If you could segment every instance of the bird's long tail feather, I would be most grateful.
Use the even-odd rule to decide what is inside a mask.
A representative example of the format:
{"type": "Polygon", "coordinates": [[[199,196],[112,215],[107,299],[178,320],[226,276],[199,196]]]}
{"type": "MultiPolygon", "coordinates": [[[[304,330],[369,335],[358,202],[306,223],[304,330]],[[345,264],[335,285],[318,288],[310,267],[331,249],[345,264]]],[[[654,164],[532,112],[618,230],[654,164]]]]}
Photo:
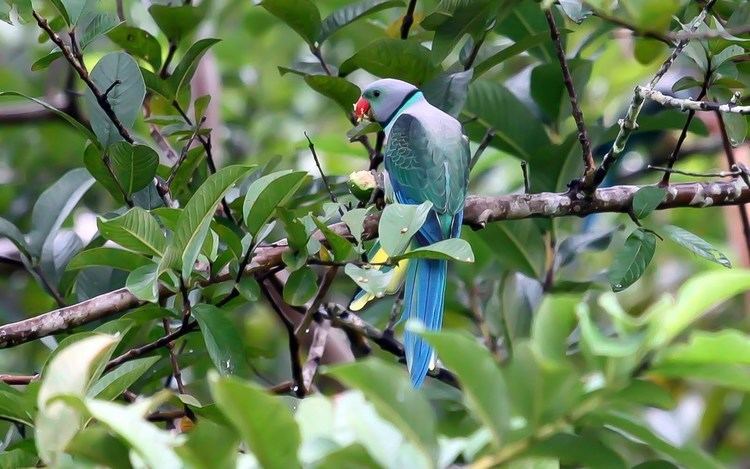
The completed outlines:
{"type": "MultiPolygon", "coordinates": [[[[412,259],[408,266],[404,297],[404,307],[402,315],[402,321],[413,319],[419,320],[427,330],[439,330],[441,326],[444,306],[444,298],[447,270],[447,260],[419,259],[412,259]]],[[[424,380],[433,358],[434,351],[419,335],[407,330],[404,336],[404,344],[406,359],[412,382],[415,388],[419,388],[424,380]]]]}

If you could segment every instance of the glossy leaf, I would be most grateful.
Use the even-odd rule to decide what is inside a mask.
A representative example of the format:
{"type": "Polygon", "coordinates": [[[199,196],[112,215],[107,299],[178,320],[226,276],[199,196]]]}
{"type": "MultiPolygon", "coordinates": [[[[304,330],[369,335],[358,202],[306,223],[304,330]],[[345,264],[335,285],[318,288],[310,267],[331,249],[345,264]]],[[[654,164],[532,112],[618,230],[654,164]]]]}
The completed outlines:
{"type": "Polygon", "coordinates": [[[473,75],[473,70],[471,69],[466,71],[448,74],[448,73],[441,74],[426,83],[422,88],[422,90],[428,102],[434,106],[455,117],[459,115],[465,104],[468,93],[468,87],[473,75]]]}
{"type": "Polygon", "coordinates": [[[644,186],[634,193],[632,205],[633,212],[637,218],[642,219],[646,217],[662,203],[667,194],[666,189],[658,186],[644,186]]]}
{"type": "Polygon", "coordinates": [[[168,6],[170,5],[152,4],[148,10],[158,27],[169,39],[179,43],[181,39],[193,32],[204,17],[207,9],[207,4],[202,4],[198,7],[190,5],[168,6]]]}
{"type": "Polygon", "coordinates": [[[672,225],[665,225],[662,229],[672,241],[684,247],[698,256],[716,263],[728,268],[732,268],[731,263],[725,255],[706,241],[694,234],[682,228],[672,225]]]}
{"type": "Polygon", "coordinates": [[[149,147],[144,145],[131,145],[126,142],[117,142],[110,146],[108,150],[111,161],[113,171],[125,192],[129,195],[145,187],[152,182],[159,164],[159,158],[155,151],[149,147]]]}
{"type": "Polygon", "coordinates": [[[389,256],[397,256],[403,253],[411,241],[411,239],[423,225],[432,207],[431,202],[426,202],[420,205],[392,204],[387,205],[380,218],[378,232],[381,245],[389,256]]]}
{"type": "Polygon", "coordinates": [[[624,246],[616,254],[612,265],[608,273],[609,281],[613,291],[617,292],[625,289],[637,281],[644,273],[654,254],[656,247],[656,235],[639,227],[631,233],[625,242],[624,246]]]}
{"type": "Polygon", "coordinates": [[[283,293],[284,300],[289,304],[295,306],[301,306],[314,297],[317,290],[317,276],[311,268],[305,266],[296,270],[290,274],[284,286],[283,293]]]}
{"type": "Polygon", "coordinates": [[[158,265],[154,263],[150,263],[134,270],[128,275],[125,287],[135,296],[142,301],[155,302],[159,299],[158,290],[158,274],[159,270],[158,265]]]}
{"type": "Polygon", "coordinates": [[[309,45],[313,45],[318,42],[321,29],[321,18],[319,10],[311,0],[263,0],[258,4],[262,7],[285,23],[304,39],[309,45]]]}
{"type": "Polygon", "coordinates": [[[274,468],[295,468],[300,466],[297,456],[300,440],[299,430],[289,409],[278,397],[268,395],[265,391],[231,377],[219,377],[215,375],[209,378],[211,393],[217,404],[240,434],[243,440],[263,467],[274,468]]]}
{"type": "Polygon", "coordinates": [[[360,0],[354,3],[346,5],[334,11],[322,21],[317,41],[321,43],[340,29],[352,23],[365,16],[387,9],[404,5],[403,0],[360,0]]]}
{"type": "Polygon", "coordinates": [[[451,238],[426,246],[413,249],[408,251],[401,255],[393,257],[396,259],[409,259],[418,258],[441,259],[452,260],[462,262],[474,262],[474,255],[472,251],[471,246],[467,241],[459,238],[451,238]]]}
{"type": "Polygon", "coordinates": [[[114,400],[129,388],[151,368],[154,364],[160,360],[160,356],[153,356],[136,359],[127,362],[110,371],[94,382],[88,392],[88,396],[106,400],[114,400]]]}
{"type": "Polygon", "coordinates": [[[150,263],[148,259],[138,254],[126,250],[107,247],[98,247],[79,252],[67,263],[67,270],[76,270],[94,266],[107,266],[128,272],[150,263]]]}
{"type": "Polygon", "coordinates": [[[504,267],[518,271],[529,277],[540,278],[544,267],[544,240],[536,224],[531,220],[510,220],[497,223],[488,224],[486,228],[478,231],[475,235],[487,245],[498,260],[504,267]]]}
{"type": "Polygon", "coordinates": [[[436,454],[436,423],[429,402],[416,390],[411,385],[408,377],[403,368],[375,359],[370,359],[359,362],[335,366],[326,370],[326,374],[331,376],[349,386],[359,389],[375,407],[381,416],[395,425],[411,443],[417,447],[427,461],[434,461],[436,454]]]}
{"type": "Polygon", "coordinates": [[[208,304],[199,304],[192,308],[192,313],[198,322],[210,357],[216,368],[222,375],[247,375],[248,370],[247,361],[242,338],[233,322],[227,316],[227,312],[215,306],[208,304]]]}
{"type": "Polygon", "coordinates": [[[12,223],[4,218],[0,217],[0,236],[8,239],[17,247],[22,254],[28,256],[29,248],[23,235],[17,227],[12,223]]]}
{"type": "Polygon", "coordinates": [[[354,104],[360,95],[360,88],[343,78],[333,76],[321,75],[306,75],[304,79],[308,86],[319,93],[332,99],[347,112],[351,112],[354,104]]]}
{"type": "MultiPolygon", "coordinates": [[[[134,60],[127,54],[123,52],[114,52],[103,56],[91,71],[90,76],[91,80],[102,94],[111,89],[107,95],[107,100],[115,115],[123,126],[127,129],[132,129],[136,119],[140,113],[146,89],[140,70],[134,60]]],[[[100,144],[105,148],[114,143],[123,139],[115,125],[109,118],[98,102],[92,91],[87,88],[85,92],[85,103],[93,130],[100,144]]]]}
{"type": "Polygon", "coordinates": [[[60,227],[70,214],[79,201],[92,185],[94,181],[85,169],[79,168],[68,172],[42,193],[34,205],[31,217],[32,230],[29,236],[29,252],[35,256],[40,256],[45,243],[50,242],[54,239],[60,227]]]}
{"type": "Polygon", "coordinates": [[[108,33],[108,37],[117,45],[121,47],[127,52],[136,57],[144,60],[149,63],[154,71],[158,71],[161,66],[162,58],[162,51],[158,42],[151,34],[146,31],[136,27],[121,24],[117,27],[108,33]]]}
{"type": "Polygon", "coordinates": [[[345,76],[357,69],[362,69],[376,76],[399,79],[418,86],[424,83],[437,73],[437,68],[433,63],[430,55],[430,51],[423,46],[413,41],[405,41],[398,39],[382,38],[375,41],[357,51],[354,55],[342,63],[340,67],[340,74],[345,76]]]}
{"type": "Polygon", "coordinates": [[[97,223],[99,230],[103,237],[112,241],[129,250],[147,255],[162,256],[166,248],[166,238],[157,222],[150,213],[138,207],[134,207],[121,216],[108,220],[99,217],[97,223]]]}
{"type": "Polygon", "coordinates": [[[173,91],[175,97],[178,95],[183,86],[191,80],[200,60],[210,47],[220,41],[219,39],[206,38],[198,41],[189,48],[172,73],[168,80],[169,85],[173,91]]]}
{"type": "Polygon", "coordinates": [[[250,234],[256,235],[263,226],[269,221],[277,206],[283,206],[299,188],[304,183],[307,172],[286,170],[273,173],[262,177],[253,182],[248,189],[243,204],[243,218],[250,234]]]}
{"type": "Polygon", "coordinates": [[[234,165],[222,169],[210,176],[198,189],[182,211],[179,218],[171,240],[164,257],[164,265],[176,268],[182,268],[182,275],[186,280],[192,271],[195,261],[207,235],[217,206],[228,190],[252,169],[248,166],[234,165]]]}

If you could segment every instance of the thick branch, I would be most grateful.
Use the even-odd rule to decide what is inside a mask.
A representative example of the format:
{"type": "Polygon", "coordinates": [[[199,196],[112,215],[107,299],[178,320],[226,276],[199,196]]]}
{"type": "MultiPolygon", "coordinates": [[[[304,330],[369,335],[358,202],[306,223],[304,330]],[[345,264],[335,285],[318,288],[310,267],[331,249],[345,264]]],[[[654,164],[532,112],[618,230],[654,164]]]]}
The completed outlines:
{"type": "MultiPolygon", "coordinates": [[[[625,213],[630,209],[633,196],[640,186],[622,185],[597,190],[588,197],[578,197],[563,193],[518,194],[499,196],[470,196],[466,201],[464,223],[474,227],[481,227],[491,222],[513,219],[579,216],[606,212],[625,213]]],[[[75,305],[52,311],[30,319],[0,326],[0,348],[7,348],[60,332],[124,311],[142,303],[125,289],[119,289],[75,305]]],[[[739,178],[729,181],[676,184],[668,187],[668,195],[658,209],[668,209],[685,207],[700,208],[715,206],[738,205],[750,202],[750,191],[739,178]]],[[[282,264],[282,254],[288,250],[285,241],[271,245],[258,247],[251,262],[245,269],[246,274],[255,273],[268,270],[282,264]]],[[[364,235],[370,239],[377,235],[378,216],[374,215],[366,219],[364,235]]],[[[343,236],[350,236],[345,223],[331,225],[332,230],[343,236]]],[[[211,282],[221,282],[233,278],[226,272],[215,277],[211,282]]],[[[162,295],[172,294],[164,288],[162,295]]]]}

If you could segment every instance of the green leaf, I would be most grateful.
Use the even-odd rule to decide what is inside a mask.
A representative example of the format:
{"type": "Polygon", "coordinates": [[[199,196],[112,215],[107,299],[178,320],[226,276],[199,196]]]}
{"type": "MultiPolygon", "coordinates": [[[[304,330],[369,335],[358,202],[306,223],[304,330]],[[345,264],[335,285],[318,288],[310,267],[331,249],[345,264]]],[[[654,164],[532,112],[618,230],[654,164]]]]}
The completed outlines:
{"type": "Polygon", "coordinates": [[[47,68],[56,60],[64,56],[59,50],[53,50],[33,63],[31,67],[31,71],[39,71],[43,70],[47,68]]]}
{"type": "Polygon", "coordinates": [[[581,300],[580,295],[563,295],[559,294],[545,296],[533,320],[532,331],[532,347],[539,353],[539,357],[546,359],[550,363],[558,363],[566,360],[568,338],[575,327],[575,308],[581,300]]]}
{"type": "Polygon", "coordinates": [[[68,114],[41,100],[13,91],[0,91],[0,97],[9,96],[15,96],[24,98],[34,102],[39,105],[52,112],[66,122],[85,138],[98,143],[94,133],[74,118],[68,114]]]}
{"type": "Polygon", "coordinates": [[[333,76],[321,75],[306,75],[304,79],[308,86],[319,93],[334,100],[348,113],[352,111],[353,105],[360,95],[360,88],[343,78],[333,76]]]}
{"type": "Polygon", "coordinates": [[[246,376],[248,373],[247,358],[244,347],[244,342],[233,322],[227,316],[227,312],[215,306],[208,304],[199,304],[192,308],[192,314],[198,321],[210,358],[221,375],[241,375],[246,376]]]}
{"type": "Polygon", "coordinates": [[[56,287],[59,286],[66,268],[67,264],[70,260],[83,246],[83,242],[75,232],[68,230],[64,230],[57,233],[56,236],[44,244],[39,261],[39,266],[46,278],[47,282],[56,287]]]}
{"type": "MultiPolygon", "coordinates": [[[[549,39],[549,33],[545,31],[526,36],[517,41],[513,44],[497,52],[485,59],[474,67],[474,73],[473,80],[478,78],[492,68],[499,64],[524,52],[533,47],[540,45],[549,39]]],[[[561,30],[561,34],[565,33],[561,30]]]]}
{"type": "Polygon", "coordinates": [[[501,445],[505,443],[511,414],[506,383],[495,361],[486,348],[473,338],[453,332],[443,332],[439,333],[422,333],[426,339],[436,350],[443,363],[456,374],[462,386],[464,399],[473,415],[489,429],[496,444],[501,445]]]}
{"type": "Polygon", "coordinates": [[[66,448],[66,453],[74,456],[77,462],[84,460],[105,467],[130,467],[129,451],[127,446],[117,438],[108,432],[107,428],[91,426],[80,431],[71,441],[66,448]]]}
{"type": "Polygon", "coordinates": [[[566,465],[599,468],[624,469],[629,467],[618,453],[595,438],[568,433],[559,433],[534,445],[528,450],[529,454],[536,456],[542,456],[555,458],[555,468],[561,463],[566,465]]]}
{"type": "Polygon", "coordinates": [[[421,25],[424,29],[436,31],[432,42],[432,54],[435,61],[440,62],[448,55],[463,36],[468,34],[475,40],[481,38],[487,27],[492,25],[500,2],[489,0],[444,0],[437,6],[437,11],[429,15],[422,20],[421,25]]]}
{"type": "Polygon", "coordinates": [[[94,10],[97,2],[94,0],[55,0],[53,3],[59,11],[69,26],[75,26],[83,15],[94,10]]]}
{"type": "Polygon", "coordinates": [[[312,46],[317,43],[321,29],[321,18],[319,10],[313,2],[309,0],[262,0],[259,4],[270,13],[280,19],[290,27],[305,40],[308,44],[312,46]]]}
{"type": "Polygon", "coordinates": [[[0,237],[4,237],[11,241],[19,250],[24,256],[29,256],[29,247],[26,242],[24,236],[14,224],[0,216],[0,237]]]}
{"type": "Polygon", "coordinates": [[[136,27],[121,24],[117,27],[108,33],[108,37],[117,45],[130,54],[145,61],[150,64],[154,71],[160,70],[162,59],[162,52],[161,47],[156,39],[151,34],[146,31],[136,27]]]}
{"type": "Polygon", "coordinates": [[[695,78],[688,76],[684,76],[677,80],[672,86],[672,91],[675,92],[681,91],[702,86],[702,82],[695,79],[695,78]]]}
{"type": "Polygon", "coordinates": [[[655,451],[671,458],[681,466],[690,467],[721,468],[720,464],[698,448],[686,444],[682,447],[677,447],[664,440],[636,418],[624,413],[615,411],[600,412],[587,418],[586,421],[598,426],[607,426],[645,443],[650,448],[655,451]]]}
{"type": "MultiPolygon", "coordinates": [[[[105,55],[97,62],[90,74],[90,78],[102,94],[112,87],[107,96],[107,100],[115,115],[126,129],[132,129],[136,119],[140,112],[146,90],[142,75],[135,61],[127,54],[123,52],[116,52],[105,55]]],[[[85,92],[85,103],[92,127],[100,144],[106,148],[113,143],[123,139],[114,124],[100,106],[91,90],[87,88],[85,92]]]]}
{"type": "Polygon", "coordinates": [[[684,344],[674,345],[664,350],[658,362],[658,366],[674,364],[741,364],[746,365],[750,364],[750,337],[742,332],[732,329],[728,329],[716,332],[694,331],[691,335],[688,343],[684,344]]]}
{"type": "Polygon", "coordinates": [[[84,164],[89,173],[101,184],[118,203],[124,203],[125,200],[122,191],[112,173],[105,163],[103,158],[103,154],[97,141],[92,139],[92,143],[88,144],[84,152],[84,164]]]}
{"type": "Polygon", "coordinates": [[[82,32],[79,46],[82,51],[84,49],[96,39],[117,27],[121,22],[117,16],[111,13],[99,13],[87,15],[78,27],[82,32]]]}
{"type": "Polygon", "coordinates": [[[591,15],[592,11],[589,7],[584,5],[582,0],[560,0],[560,5],[566,16],[576,23],[580,24],[585,19],[591,15]]]}
{"type": "MultiPolygon", "coordinates": [[[[539,64],[531,72],[530,86],[533,99],[552,120],[561,119],[561,113],[570,114],[569,98],[563,82],[563,78],[559,64],[555,63],[539,64]]],[[[579,59],[568,60],[568,64],[575,89],[585,89],[592,70],[592,61],[579,59]]]]}
{"type": "Polygon", "coordinates": [[[714,71],[724,63],[733,58],[744,54],[745,50],[738,45],[734,44],[728,46],[717,54],[711,56],[711,67],[714,71]]]}
{"type": "Polygon", "coordinates": [[[689,250],[695,254],[706,259],[728,268],[732,267],[728,258],[721,252],[703,239],[692,233],[679,227],[672,225],[665,225],[663,230],[671,240],[689,250]]]}
{"type": "Polygon", "coordinates": [[[399,6],[403,6],[404,2],[401,0],[359,0],[361,1],[346,5],[334,11],[322,21],[320,32],[318,36],[317,41],[322,44],[328,38],[342,28],[365,16],[387,9],[399,6]]]}
{"type": "Polygon", "coordinates": [[[380,38],[359,50],[351,57],[341,64],[340,75],[345,76],[357,69],[363,69],[376,76],[393,78],[402,80],[418,86],[426,82],[439,71],[432,61],[429,50],[417,42],[390,38],[380,38]]]}
{"type": "Polygon", "coordinates": [[[338,262],[343,262],[351,258],[354,254],[354,247],[347,239],[330,229],[326,224],[315,217],[313,217],[313,221],[325,237],[328,246],[332,251],[334,260],[338,262]]]}
{"type": "Polygon", "coordinates": [[[583,344],[596,356],[609,357],[631,357],[635,355],[641,345],[642,341],[640,336],[633,335],[620,339],[609,336],[600,331],[591,318],[589,308],[587,304],[581,302],[576,309],[583,344]]]}
{"type": "Polygon", "coordinates": [[[45,368],[42,377],[42,381],[37,398],[38,413],[35,424],[36,428],[36,444],[40,456],[45,463],[52,465],[59,461],[60,455],[73,437],[82,427],[80,410],[65,402],[54,398],[64,395],[84,397],[92,381],[98,377],[117,342],[115,337],[102,334],[95,334],[71,344],[58,352],[45,368]]]}
{"type": "Polygon", "coordinates": [[[744,143],[748,132],[748,123],[747,118],[745,115],[733,113],[723,113],[722,115],[728,137],[732,146],[736,147],[744,143]]]}
{"type": "Polygon", "coordinates": [[[283,206],[299,188],[306,179],[307,173],[302,171],[285,170],[266,175],[253,182],[248,189],[243,204],[243,218],[250,234],[255,236],[271,217],[277,206],[283,206]]]}
{"type": "Polygon", "coordinates": [[[661,204],[667,195],[667,191],[665,188],[656,186],[643,186],[634,194],[632,204],[633,213],[637,218],[642,219],[646,217],[661,204]]]}
{"type": "Polygon", "coordinates": [[[484,229],[472,234],[482,240],[489,248],[501,264],[506,268],[519,271],[525,275],[534,278],[540,278],[544,269],[545,255],[544,240],[538,227],[533,220],[508,220],[497,223],[488,224],[484,229]]]}
{"type": "Polygon", "coordinates": [[[146,421],[144,417],[153,405],[151,400],[141,400],[133,404],[126,406],[102,400],[92,399],[86,399],[85,404],[91,416],[108,427],[121,438],[127,442],[130,447],[148,467],[159,468],[178,468],[183,467],[179,458],[174,450],[178,443],[178,438],[167,430],[163,430],[146,421]]]}
{"type": "Polygon", "coordinates": [[[178,43],[193,31],[204,18],[207,11],[208,3],[203,3],[197,7],[189,5],[173,6],[154,4],[148,10],[158,27],[172,41],[178,43]]]}
{"type": "Polygon", "coordinates": [[[159,356],[141,358],[126,362],[103,376],[91,386],[87,396],[105,400],[113,400],[117,398],[131,386],[155,364],[160,360],[159,356]]]}
{"type": "Polygon", "coordinates": [[[402,254],[408,246],[412,238],[418,231],[424,223],[432,207],[431,202],[426,202],[420,205],[392,204],[387,205],[382,214],[379,221],[379,238],[381,245],[388,255],[392,257],[402,254]]]}
{"type": "Polygon", "coordinates": [[[8,420],[26,425],[30,427],[33,426],[34,407],[25,397],[23,393],[0,381],[0,415],[3,419],[8,420]]]}
{"type": "Polygon", "coordinates": [[[235,165],[221,169],[209,177],[196,191],[181,213],[171,241],[168,247],[163,260],[165,266],[176,268],[182,267],[182,275],[185,279],[189,278],[200,250],[208,233],[215,211],[216,207],[229,189],[253,168],[249,166],[235,165]]]}
{"type": "Polygon", "coordinates": [[[303,267],[291,273],[283,289],[283,299],[289,304],[295,306],[301,306],[314,297],[317,290],[317,275],[310,267],[304,266],[303,267]]]}
{"type": "Polygon", "coordinates": [[[368,359],[362,361],[340,365],[326,369],[325,374],[330,375],[350,387],[359,389],[374,406],[380,415],[396,426],[410,442],[418,448],[427,461],[434,462],[437,448],[436,435],[436,424],[433,411],[425,397],[412,387],[407,375],[401,367],[376,359],[368,359]]]}
{"type": "Polygon", "coordinates": [[[78,168],[68,172],[43,192],[33,207],[31,218],[32,229],[29,238],[29,252],[34,256],[40,256],[45,243],[53,241],[61,225],[67,218],[79,201],[92,185],[94,181],[85,169],[78,168]]]}
{"type": "Polygon", "coordinates": [[[498,143],[500,148],[532,163],[537,156],[550,142],[545,130],[540,120],[514,95],[509,90],[499,83],[480,80],[473,83],[469,89],[469,93],[466,105],[466,112],[474,116],[478,117],[480,124],[495,131],[495,139],[498,143]],[[503,108],[503,112],[496,111],[503,108]]]}
{"type": "Polygon", "coordinates": [[[166,248],[166,238],[157,222],[150,213],[139,207],[134,207],[121,216],[108,220],[100,218],[96,221],[100,232],[103,237],[114,242],[127,249],[148,255],[162,256],[166,248]]]}
{"type": "Polygon", "coordinates": [[[151,263],[134,270],[128,275],[125,286],[130,292],[140,300],[154,303],[159,300],[158,287],[158,279],[159,267],[156,263],[151,263]]]}
{"type": "Polygon", "coordinates": [[[371,209],[360,208],[347,211],[341,218],[348,227],[350,232],[359,245],[362,243],[362,236],[364,229],[364,222],[371,209]]]}
{"type": "Polygon", "coordinates": [[[750,272],[739,270],[715,270],[697,275],[685,282],[678,291],[674,302],[666,302],[658,303],[652,307],[652,318],[650,322],[651,343],[655,346],[660,346],[670,341],[703,314],[731,297],[750,289],[750,272]]]}
{"type": "Polygon", "coordinates": [[[237,430],[262,467],[269,468],[296,468],[300,466],[297,456],[300,440],[299,429],[289,409],[280,398],[268,395],[265,391],[235,378],[212,375],[209,378],[211,393],[219,407],[237,430]]]}
{"type": "Polygon", "coordinates": [[[239,437],[235,431],[227,426],[213,422],[203,417],[198,423],[188,434],[188,441],[177,449],[178,453],[182,459],[185,467],[206,469],[215,468],[232,468],[237,467],[236,460],[238,456],[239,437]]]}
{"type": "Polygon", "coordinates": [[[362,268],[353,264],[347,264],[345,267],[345,272],[361,289],[378,297],[382,297],[386,293],[390,292],[394,278],[395,269],[362,268]]]}
{"type": "Polygon", "coordinates": [[[465,240],[458,238],[451,238],[426,246],[407,251],[406,253],[394,257],[394,260],[401,259],[423,258],[453,260],[461,262],[474,262],[474,255],[470,244],[465,240]]]}
{"type": "Polygon", "coordinates": [[[128,195],[142,189],[152,182],[159,164],[159,158],[155,151],[149,147],[144,145],[132,145],[126,142],[117,142],[109,147],[108,151],[111,159],[113,172],[120,182],[120,185],[128,195]]]}
{"type": "Polygon", "coordinates": [[[183,86],[191,80],[200,60],[210,47],[220,41],[219,39],[207,38],[198,41],[192,45],[185,54],[168,79],[168,83],[172,90],[175,96],[179,95],[183,86]]]}
{"type": "Polygon", "coordinates": [[[377,122],[373,122],[368,120],[363,120],[354,127],[348,130],[346,135],[350,142],[356,141],[359,137],[382,130],[382,127],[377,122]]]}
{"type": "Polygon", "coordinates": [[[151,263],[147,258],[135,253],[121,249],[106,247],[98,247],[79,252],[67,263],[66,270],[76,270],[94,266],[108,266],[117,269],[129,272],[143,266],[151,263]]]}
{"type": "Polygon", "coordinates": [[[638,280],[643,274],[646,268],[651,261],[656,248],[656,235],[639,227],[631,233],[625,242],[623,248],[616,253],[613,263],[608,273],[608,278],[613,291],[618,292],[627,288],[638,280]]]}
{"type": "Polygon", "coordinates": [[[424,95],[428,102],[434,106],[457,118],[464,106],[468,95],[468,87],[473,75],[473,70],[470,69],[462,72],[452,73],[442,73],[425,84],[422,88],[424,95]]]}

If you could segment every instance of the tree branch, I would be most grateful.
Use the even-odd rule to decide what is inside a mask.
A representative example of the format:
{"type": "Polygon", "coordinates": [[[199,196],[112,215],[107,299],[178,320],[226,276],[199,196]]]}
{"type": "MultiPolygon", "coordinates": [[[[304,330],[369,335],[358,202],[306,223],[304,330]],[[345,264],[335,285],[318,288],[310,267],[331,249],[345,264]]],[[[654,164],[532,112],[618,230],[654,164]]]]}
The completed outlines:
{"type": "Polygon", "coordinates": [[[643,98],[650,99],[666,107],[676,108],[682,111],[706,111],[728,113],[735,113],[745,115],[750,115],[750,105],[738,105],[734,103],[721,103],[705,101],[697,100],[675,98],[664,94],[654,89],[638,86],[635,91],[643,98]]]}
{"type": "Polygon", "coordinates": [[[578,97],[574,86],[572,77],[562,44],[561,37],[552,13],[550,9],[546,9],[545,14],[550,33],[550,36],[555,47],[556,53],[562,73],[565,86],[568,94],[572,112],[578,131],[578,138],[581,146],[584,165],[584,178],[588,176],[595,168],[590,141],[585,123],[583,114],[578,103],[578,97]]]}
{"type": "MultiPolygon", "coordinates": [[[[596,188],[605,178],[609,170],[619,158],[623,151],[632,132],[637,129],[637,118],[644,102],[644,98],[636,87],[625,118],[620,120],[620,129],[610,150],[605,154],[599,167],[583,183],[583,189],[588,192],[596,188]]],[[[662,65],[646,87],[652,90],[668,70],[689,42],[689,38],[678,42],[671,54],[662,64],[662,65]]],[[[703,22],[716,0],[709,0],[701,11],[691,23],[689,31],[694,33],[703,22]]]]}
{"type": "MultiPolygon", "coordinates": [[[[595,213],[627,213],[632,204],[632,199],[639,186],[623,185],[595,190],[589,198],[579,198],[567,193],[520,194],[497,196],[471,196],[466,199],[464,223],[475,228],[480,228],[491,222],[513,219],[577,216],[581,217],[595,213]]],[[[52,311],[33,318],[0,326],[0,348],[7,348],[70,329],[118,313],[143,303],[123,288],[99,296],[81,303],[52,311]]],[[[713,206],[739,205],[750,202],[750,190],[739,178],[729,181],[699,182],[669,185],[666,198],[658,208],[662,209],[683,208],[703,208],[713,206]]],[[[259,246],[244,272],[250,274],[266,271],[282,264],[282,254],[289,249],[284,240],[273,245],[259,246]]],[[[365,220],[364,235],[368,240],[377,235],[378,215],[372,215],[365,220]]],[[[333,231],[343,236],[351,236],[345,223],[337,223],[329,226],[333,231]]],[[[218,283],[234,277],[226,271],[205,283],[218,283]]],[[[164,296],[174,294],[163,288],[159,295],[164,296]]],[[[323,235],[318,232],[315,237],[323,241],[323,235]]]]}
{"type": "Polygon", "coordinates": [[[407,9],[406,13],[403,18],[400,30],[400,35],[401,39],[407,39],[409,34],[410,29],[413,24],[414,20],[414,13],[417,1],[418,0],[410,0],[407,9]]]}

